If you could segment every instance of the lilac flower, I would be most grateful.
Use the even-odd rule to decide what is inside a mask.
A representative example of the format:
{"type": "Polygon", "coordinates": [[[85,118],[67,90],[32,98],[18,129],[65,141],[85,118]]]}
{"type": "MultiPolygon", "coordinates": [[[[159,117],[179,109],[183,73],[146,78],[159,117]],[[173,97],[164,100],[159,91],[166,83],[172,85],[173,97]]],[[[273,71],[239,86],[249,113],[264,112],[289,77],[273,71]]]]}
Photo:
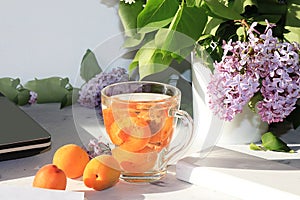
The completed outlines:
{"type": "MultiPolygon", "coordinates": [[[[119,68],[113,68],[111,71],[98,74],[84,85],[83,86],[79,92],[79,96],[78,101],[80,105],[91,108],[101,108],[101,99],[100,93],[103,88],[109,85],[114,83],[128,81],[129,77],[126,71],[126,69],[118,67],[119,68]]],[[[101,113],[101,109],[100,110],[100,115],[101,113]]]]}
{"type": "Polygon", "coordinates": [[[135,3],[135,0],[121,0],[119,1],[124,1],[126,3],[130,4],[135,3]]]}
{"type": "Polygon", "coordinates": [[[30,97],[28,101],[29,104],[33,104],[37,102],[37,98],[38,94],[36,92],[32,91],[30,91],[30,97]]]}
{"type": "Polygon", "coordinates": [[[111,147],[110,149],[109,144],[106,144],[101,141],[101,137],[98,139],[91,139],[86,150],[89,155],[89,156],[91,159],[100,155],[105,154],[111,155],[111,147]]]}
{"type": "Polygon", "coordinates": [[[221,62],[215,64],[215,70],[208,88],[209,97],[210,97],[209,105],[215,115],[216,113],[222,119],[229,121],[233,119],[236,114],[242,112],[243,106],[246,105],[257,92],[261,93],[263,99],[257,103],[257,111],[263,121],[270,123],[275,122],[280,122],[292,112],[295,108],[296,101],[300,96],[300,76],[299,57],[300,47],[298,43],[279,42],[278,38],[272,36],[272,29],[273,25],[268,24],[264,33],[256,36],[257,31],[254,28],[257,24],[253,22],[248,33],[249,38],[247,42],[234,42],[230,41],[226,44],[223,44],[224,54],[221,62]]]}

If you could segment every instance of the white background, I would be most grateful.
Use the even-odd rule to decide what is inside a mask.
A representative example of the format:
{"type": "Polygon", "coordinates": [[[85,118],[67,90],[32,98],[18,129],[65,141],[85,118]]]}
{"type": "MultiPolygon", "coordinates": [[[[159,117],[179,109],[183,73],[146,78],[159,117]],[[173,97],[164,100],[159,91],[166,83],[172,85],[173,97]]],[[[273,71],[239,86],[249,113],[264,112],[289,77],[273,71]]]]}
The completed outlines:
{"type": "Polygon", "coordinates": [[[118,0],[0,0],[0,78],[5,77],[20,78],[22,84],[35,78],[46,78],[52,76],[68,77],[73,85],[75,84],[79,70],[82,58],[87,49],[93,49],[100,43],[115,35],[121,33],[121,26],[119,18],[117,14],[117,4],[118,0]]]}

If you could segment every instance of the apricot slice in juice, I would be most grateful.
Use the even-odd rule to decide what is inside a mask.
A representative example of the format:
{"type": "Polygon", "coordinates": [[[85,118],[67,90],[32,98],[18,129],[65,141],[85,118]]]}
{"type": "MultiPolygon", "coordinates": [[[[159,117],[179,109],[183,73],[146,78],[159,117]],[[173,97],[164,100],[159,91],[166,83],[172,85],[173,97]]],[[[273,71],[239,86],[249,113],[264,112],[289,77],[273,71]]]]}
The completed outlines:
{"type": "Polygon", "coordinates": [[[112,124],[114,121],[114,119],[112,111],[110,108],[106,108],[108,109],[103,109],[102,111],[104,124],[107,130],[108,128],[109,130],[109,128],[112,124]]]}
{"type": "Polygon", "coordinates": [[[151,149],[146,147],[147,150],[143,151],[142,149],[140,152],[133,152],[127,151],[119,147],[112,149],[112,154],[114,158],[118,161],[123,171],[127,172],[138,173],[143,173],[152,170],[155,166],[158,156],[157,152],[153,151],[151,151],[151,149]]]}
{"type": "Polygon", "coordinates": [[[113,144],[117,145],[121,145],[125,141],[128,136],[124,131],[121,131],[123,130],[119,128],[118,123],[114,122],[110,127],[108,131],[107,131],[111,140],[113,144]]]}
{"type": "Polygon", "coordinates": [[[134,117],[127,118],[131,121],[130,122],[128,126],[123,127],[123,131],[128,134],[128,136],[125,140],[120,146],[122,149],[133,152],[138,151],[146,147],[146,146],[150,139],[151,135],[151,131],[149,127],[147,122],[142,119],[135,117],[134,117]]]}
{"type": "Polygon", "coordinates": [[[111,126],[108,132],[109,135],[111,140],[114,144],[119,146],[125,150],[130,151],[138,151],[142,149],[146,146],[150,139],[151,133],[151,131],[148,125],[148,123],[143,120],[136,117],[129,117],[121,120],[115,121],[111,126]]]}
{"type": "Polygon", "coordinates": [[[155,146],[156,146],[156,150],[161,150],[159,149],[163,148],[168,145],[171,139],[173,131],[173,117],[168,117],[170,118],[167,118],[163,127],[163,128],[150,138],[150,139],[149,143],[155,146]]]}

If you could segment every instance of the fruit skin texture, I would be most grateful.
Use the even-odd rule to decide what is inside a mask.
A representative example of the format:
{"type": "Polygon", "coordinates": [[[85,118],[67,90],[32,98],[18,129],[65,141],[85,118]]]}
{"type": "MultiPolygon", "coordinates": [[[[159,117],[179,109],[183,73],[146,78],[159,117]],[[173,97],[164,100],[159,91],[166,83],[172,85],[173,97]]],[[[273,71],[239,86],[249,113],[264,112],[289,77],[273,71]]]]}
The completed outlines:
{"type": "Polygon", "coordinates": [[[48,164],[39,169],[34,178],[34,180],[32,186],[34,187],[50,189],[65,190],[66,188],[67,182],[67,178],[64,172],[56,166],[52,164],[48,164]]]}
{"type": "Polygon", "coordinates": [[[68,178],[76,178],[81,177],[86,166],[90,159],[86,151],[79,146],[74,144],[68,144],[59,148],[55,153],[53,157],[53,164],[55,165],[62,170],[63,170],[68,178]]]}
{"type": "Polygon", "coordinates": [[[92,188],[97,191],[106,189],[113,186],[114,185],[119,181],[120,173],[121,175],[120,167],[118,163],[112,156],[108,155],[101,155],[92,159],[87,165],[84,171],[83,178],[84,183],[87,187],[92,188]]]}

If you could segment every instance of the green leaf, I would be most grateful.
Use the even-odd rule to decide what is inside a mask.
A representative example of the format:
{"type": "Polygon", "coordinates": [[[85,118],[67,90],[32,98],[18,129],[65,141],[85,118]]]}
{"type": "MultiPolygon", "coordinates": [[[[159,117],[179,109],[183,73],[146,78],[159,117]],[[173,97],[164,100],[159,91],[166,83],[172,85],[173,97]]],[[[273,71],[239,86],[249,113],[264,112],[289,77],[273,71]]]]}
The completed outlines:
{"type": "Polygon", "coordinates": [[[81,78],[87,82],[96,75],[100,73],[102,71],[93,52],[92,51],[88,49],[83,57],[81,64],[80,73],[81,78]]]}
{"type": "Polygon", "coordinates": [[[264,99],[263,98],[263,97],[261,93],[259,92],[257,92],[250,100],[248,103],[249,108],[254,112],[255,112],[255,107],[257,103],[258,102],[264,99]]]}
{"type": "Polygon", "coordinates": [[[291,42],[295,41],[299,43],[300,41],[300,4],[299,0],[292,0],[288,1],[288,7],[287,11],[286,16],[285,28],[288,32],[284,34],[285,39],[286,39],[291,42]]]}
{"type": "Polygon", "coordinates": [[[18,94],[17,87],[19,86],[20,80],[21,79],[15,79],[7,77],[0,79],[0,92],[4,95],[10,100],[16,103],[18,102],[17,96],[18,94]]]}
{"type": "Polygon", "coordinates": [[[186,5],[189,7],[200,7],[203,2],[203,0],[186,0],[186,5]]]}
{"type": "Polygon", "coordinates": [[[65,95],[69,93],[69,82],[68,78],[52,77],[50,78],[41,79],[37,79],[30,81],[28,81],[24,86],[25,88],[35,92],[38,94],[37,101],[37,103],[46,103],[61,102],[65,95]]]}
{"type": "Polygon", "coordinates": [[[168,68],[170,64],[172,61],[172,57],[171,52],[168,52],[161,49],[156,46],[154,41],[152,40],[140,48],[136,54],[136,55],[129,67],[129,69],[130,75],[137,66],[139,69],[139,75],[140,80],[149,75],[152,74],[162,71],[167,68],[168,68]]]}
{"type": "Polygon", "coordinates": [[[180,6],[169,28],[169,29],[160,28],[155,37],[155,43],[156,47],[163,50],[162,53],[170,54],[171,52],[171,57],[175,58],[177,61],[181,61],[189,55],[193,49],[196,42],[201,35],[204,29],[207,20],[207,16],[202,8],[192,7],[180,6]]]}
{"type": "Polygon", "coordinates": [[[63,97],[61,101],[61,105],[60,107],[61,109],[67,106],[72,105],[72,103],[76,101],[78,99],[79,95],[79,90],[81,89],[77,88],[73,88],[73,90],[69,90],[67,94],[63,97]]]}
{"type": "Polygon", "coordinates": [[[146,5],[142,12],[138,15],[137,20],[137,26],[139,29],[139,33],[144,33],[151,32],[160,28],[164,27],[169,24],[177,11],[177,10],[179,6],[178,1],[174,0],[148,0],[146,5]]]}
{"type": "Polygon", "coordinates": [[[135,3],[131,4],[126,3],[123,1],[121,1],[120,0],[118,13],[125,31],[125,36],[129,36],[130,37],[134,36],[137,32],[137,17],[139,14],[143,9],[143,4],[146,2],[143,0],[136,0],[135,3]]]}
{"type": "Polygon", "coordinates": [[[253,150],[260,151],[265,149],[263,148],[262,147],[257,145],[253,143],[250,144],[250,149],[253,150]]]}
{"type": "Polygon", "coordinates": [[[216,32],[220,24],[224,22],[224,20],[222,19],[212,17],[208,17],[208,21],[206,25],[205,26],[204,34],[208,34],[215,35],[216,32]]]}
{"type": "Polygon", "coordinates": [[[134,47],[138,45],[144,40],[145,34],[141,33],[138,33],[134,35],[133,36],[126,39],[123,45],[124,48],[129,48],[134,47]]]}
{"type": "MultiPolygon", "coordinates": [[[[264,0],[265,1],[258,1],[258,7],[257,5],[258,11],[258,13],[263,14],[285,14],[287,9],[287,5],[286,4],[282,4],[278,3],[278,0],[272,0],[268,1],[264,0]]],[[[288,2],[291,0],[287,1],[288,2]]],[[[297,1],[299,0],[295,0],[297,1]]]]}
{"type": "Polygon", "coordinates": [[[232,1],[213,0],[205,0],[206,5],[208,6],[210,10],[214,15],[218,16],[218,18],[223,19],[236,20],[244,18],[240,15],[244,12],[243,4],[242,6],[241,1],[236,1],[238,0],[232,1]]]}
{"type": "Polygon", "coordinates": [[[17,100],[18,98],[17,104],[21,106],[28,104],[28,101],[30,97],[30,91],[26,89],[22,89],[18,90],[17,100]]]}
{"type": "Polygon", "coordinates": [[[201,36],[206,24],[208,20],[208,17],[204,9],[200,7],[189,7],[183,6],[183,9],[182,14],[176,26],[177,27],[171,27],[172,29],[184,34],[188,36],[194,40],[199,40],[197,39],[201,36]]]}
{"type": "Polygon", "coordinates": [[[217,30],[215,35],[219,40],[220,41],[224,41],[222,40],[229,41],[231,38],[233,41],[237,41],[238,39],[238,37],[236,33],[237,29],[241,26],[236,25],[234,22],[235,21],[227,21],[225,22],[220,24],[217,30]]]}
{"type": "Polygon", "coordinates": [[[298,105],[296,105],[296,107],[286,119],[290,122],[292,123],[294,129],[297,129],[300,125],[300,117],[299,119],[300,113],[300,106],[298,105]]]}
{"type": "Polygon", "coordinates": [[[264,147],[269,150],[274,151],[287,152],[291,152],[292,150],[288,147],[286,143],[281,140],[281,139],[276,136],[271,132],[266,132],[268,133],[263,134],[261,138],[263,147],[264,147]]]}
{"type": "Polygon", "coordinates": [[[9,100],[14,102],[14,103],[22,106],[27,104],[30,97],[30,91],[26,89],[24,89],[22,85],[20,83],[20,79],[15,79],[7,77],[0,79],[0,92],[8,98],[9,100]]]}

